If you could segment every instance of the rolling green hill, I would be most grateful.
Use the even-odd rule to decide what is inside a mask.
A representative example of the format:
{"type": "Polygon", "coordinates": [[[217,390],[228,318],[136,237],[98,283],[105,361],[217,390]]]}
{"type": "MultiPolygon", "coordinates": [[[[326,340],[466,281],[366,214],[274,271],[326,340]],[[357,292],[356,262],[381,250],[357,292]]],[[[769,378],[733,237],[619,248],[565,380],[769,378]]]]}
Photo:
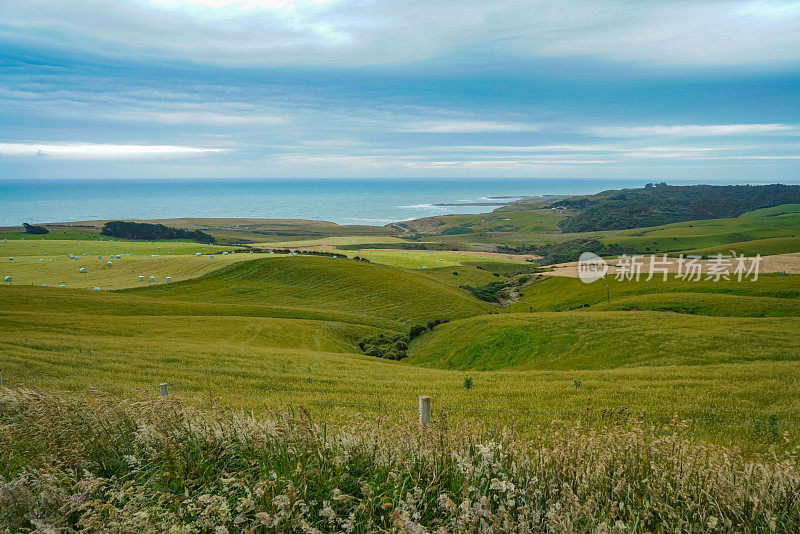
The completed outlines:
{"type": "Polygon", "coordinates": [[[330,310],[383,318],[407,325],[420,323],[435,319],[451,319],[486,313],[491,307],[474,299],[463,290],[404,269],[340,259],[298,256],[271,258],[246,262],[223,268],[208,275],[184,282],[127,290],[131,294],[178,300],[186,300],[199,302],[277,306],[322,311],[330,310]]]}
{"type": "Polygon", "coordinates": [[[575,197],[559,201],[552,205],[581,210],[578,214],[566,218],[558,224],[565,232],[579,232],[647,227],[683,221],[737,217],[746,212],[762,208],[769,208],[782,204],[800,202],[800,186],[779,184],[763,185],[711,186],[707,185],[673,186],[662,183],[639,188],[606,191],[593,195],[575,197]]]}
{"type": "MultiPolygon", "coordinates": [[[[610,309],[620,309],[624,307],[638,307],[642,309],[654,309],[662,303],[664,309],[668,308],[710,315],[740,315],[744,316],[781,315],[800,315],[796,312],[800,303],[800,275],[788,275],[762,274],[757,281],[684,281],[671,277],[664,281],[658,276],[649,281],[618,281],[612,277],[608,279],[611,301],[610,309]],[[739,297],[748,297],[753,309],[735,300],[739,297]],[[771,302],[777,304],[770,310],[771,302]],[[692,295],[701,295],[705,300],[700,298],[692,295]]],[[[508,312],[541,311],[561,311],[588,305],[593,309],[599,304],[608,308],[606,286],[602,280],[587,284],[576,278],[550,277],[524,288],[522,300],[503,310],[508,312]]]]}
{"type": "Polygon", "coordinates": [[[687,221],[644,228],[636,228],[612,232],[595,232],[530,235],[527,242],[509,244],[497,248],[502,252],[525,253],[543,256],[545,264],[576,261],[581,252],[590,251],[603,256],[615,256],[619,254],[684,253],[708,255],[720,253],[730,255],[732,250],[738,254],[755,255],[783,254],[800,251],[800,204],[785,204],[745,213],[738,217],[687,221]]]}
{"type": "Polygon", "coordinates": [[[683,251],[698,249],[722,249],[729,255],[729,249],[736,249],[736,244],[748,242],[741,250],[764,255],[779,253],[800,251],[800,248],[793,248],[800,240],[800,204],[789,204],[746,213],[739,217],[722,219],[698,220],[647,228],[623,231],[616,235],[604,237],[602,242],[629,248],[639,253],[649,253],[683,251]],[[775,237],[783,239],[774,241],[775,237]]]}
{"type": "Polygon", "coordinates": [[[491,315],[458,320],[441,326],[411,345],[407,363],[428,367],[465,370],[522,369],[551,370],[608,369],[637,366],[703,365],[757,361],[794,361],[800,359],[800,343],[796,334],[800,329],[800,317],[766,319],[709,317],[647,312],[597,312],[593,313],[552,313],[491,315]]]}

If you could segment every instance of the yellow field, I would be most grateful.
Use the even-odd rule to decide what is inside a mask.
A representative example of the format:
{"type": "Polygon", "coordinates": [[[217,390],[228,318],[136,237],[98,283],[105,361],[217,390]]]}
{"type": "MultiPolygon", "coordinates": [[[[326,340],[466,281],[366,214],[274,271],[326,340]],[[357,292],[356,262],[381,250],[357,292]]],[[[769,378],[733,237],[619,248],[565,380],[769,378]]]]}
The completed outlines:
{"type": "Polygon", "coordinates": [[[150,277],[155,276],[155,283],[164,283],[169,276],[173,282],[199,276],[229,264],[261,257],[273,257],[277,255],[240,253],[222,254],[234,248],[183,242],[72,241],[32,240],[0,240],[0,283],[7,285],[66,286],[72,288],[110,290],[141,286],[151,284],[150,277]],[[11,276],[11,282],[4,281],[6,276],[11,276]],[[138,276],[143,276],[145,281],[139,281],[138,276]]]}
{"type": "Polygon", "coordinates": [[[320,246],[330,246],[381,243],[408,243],[408,241],[392,236],[369,236],[365,235],[361,236],[333,236],[310,239],[279,241],[275,241],[251,244],[252,247],[275,248],[279,248],[294,247],[298,248],[320,246]]]}
{"type": "Polygon", "coordinates": [[[356,250],[338,251],[351,258],[356,257],[366,258],[375,263],[416,269],[459,266],[465,263],[486,261],[527,265],[531,264],[524,261],[479,254],[469,254],[453,251],[435,251],[413,250],[408,251],[394,250],[356,250]]]}

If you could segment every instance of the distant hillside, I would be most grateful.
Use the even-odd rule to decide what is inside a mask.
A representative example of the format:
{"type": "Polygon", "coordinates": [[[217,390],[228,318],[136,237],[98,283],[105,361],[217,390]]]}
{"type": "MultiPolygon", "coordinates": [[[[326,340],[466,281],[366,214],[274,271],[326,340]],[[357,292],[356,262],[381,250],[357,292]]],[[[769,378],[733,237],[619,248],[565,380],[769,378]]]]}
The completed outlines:
{"type": "Polygon", "coordinates": [[[748,185],[728,186],[671,186],[662,184],[649,184],[645,188],[604,191],[598,194],[571,198],[554,203],[550,207],[564,207],[581,211],[576,214],[565,218],[557,224],[563,232],[585,232],[628,229],[655,226],[691,220],[731,218],[753,210],[791,203],[800,203],[800,186],[779,184],[755,186],[748,185]]]}

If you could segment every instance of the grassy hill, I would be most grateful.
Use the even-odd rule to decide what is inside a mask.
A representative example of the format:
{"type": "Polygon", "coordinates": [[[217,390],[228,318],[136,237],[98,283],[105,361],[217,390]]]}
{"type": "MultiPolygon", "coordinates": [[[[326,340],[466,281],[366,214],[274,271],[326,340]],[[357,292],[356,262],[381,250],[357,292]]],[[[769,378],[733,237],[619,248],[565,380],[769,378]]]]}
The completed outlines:
{"type": "Polygon", "coordinates": [[[486,313],[491,307],[474,299],[465,291],[404,269],[340,259],[298,256],[269,258],[229,266],[202,277],[178,283],[128,290],[132,294],[178,300],[188,300],[197,302],[251,304],[291,307],[305,309],[342,311],[387,319],[408,325],[435,319],[450,319],[486,313]]]}
{"type": "Polygon", "coordinates": [[[535,210],[498,211],[482,214],[446,215],[407,221],[399,224],[417,234],[444,235],[463,235],[484,232],[516,232],[523,233],[556,231],[558,223],[564,218],[548,210],[537,209],[535,210]]]}
{"type": "Polygon", "coordinates": [[[576,278],[552,277],[526,287],[519,302],[503,310],[508,312],[541,311],[562,311],[589,305],[593,310],[598,306],[605,306],[601,309],[617,309],[635,307],[642,309],[659,309],[654,306],[710,315],[740,315],[744,316],[781,315],[799,315],[800,297],[800,275],[788,275],[762,274],[757,281],[682,281],[671,276],[665,282],[658,276],[649,281],[618,281],[612,277],[608,278],[611,306],[607,305],[606,284],[601,280],[587,284],[576,278]],[[746,296],[751,307],[735,300],[746,296]]]}
{"type": "Polygon", "coordinates": [[[623,367],[725,364],[758,361],[795,361],[800,359],[800,344],[795,333],[800,331],[800,317],[763,319],[707,317],[657,313],[596,312],[592,313],[555,313],[491,315],[459,320],[438,327],[434,332],[411,345],[408,363],[429,367],[464,370],[523,369],[550,370],[609,369],[623,367]]]}
{"type": "Polygon", "coordinates": [[[683,221],[737,217],[746,212],[788,203],[800,203],[800,186],[776,184],[766,185],[714,186],[705,185],[673,186],[663,183],[641,188],[605,191],[594,195],[580,196],[558,201],[554,206],[562,206],[581,211],[559,222],[560,228],[567,232],[579,232],[647,227],[683,221]]]}
{"type": "Polygon", "coordinates": [[[789,204],[747,213],[735,218],[690,221],[649,228],[622,231],[618,235],[603,237],[602,242],[629,248],[639,253],[671,252],[692,250],[701,253],[709,254],[721,250],[728,255],[731,249],[743,253],[765,255],[800,251],[800,204],[789,204]]]}

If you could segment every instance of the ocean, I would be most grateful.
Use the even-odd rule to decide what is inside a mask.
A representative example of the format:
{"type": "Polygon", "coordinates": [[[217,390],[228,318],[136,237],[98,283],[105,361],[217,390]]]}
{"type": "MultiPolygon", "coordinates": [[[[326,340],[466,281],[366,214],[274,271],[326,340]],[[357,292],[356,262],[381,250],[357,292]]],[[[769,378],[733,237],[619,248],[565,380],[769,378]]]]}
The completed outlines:
{"type": "MultiPolygon", "coordinates": [[[[478,202],[503,202],[502,198],[554,194],[585,194],[628,187],[641,187],[650,180],[551,179],[293,179],[288,180],[62,180],[0,181],[0,226],[18,226],[24,222],[37,223],[103,219],[144,219],[190,217],[233,217],[325,220],[341,224],[384,225],[391,222],[444,214],[489,212],[497,206],[468,204],[478,202]]],[[[669,181],[675,185],[697,183],[669,181]]]]}

